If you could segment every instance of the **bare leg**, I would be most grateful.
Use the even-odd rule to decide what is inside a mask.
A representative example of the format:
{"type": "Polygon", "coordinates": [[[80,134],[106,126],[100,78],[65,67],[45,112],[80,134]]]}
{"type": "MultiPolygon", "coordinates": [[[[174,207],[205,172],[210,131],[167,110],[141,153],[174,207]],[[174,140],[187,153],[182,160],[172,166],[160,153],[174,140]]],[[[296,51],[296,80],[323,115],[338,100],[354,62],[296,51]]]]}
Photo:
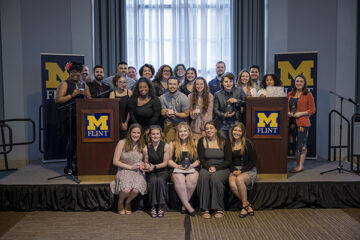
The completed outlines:
{"type": "Polygon", "coordinates": [[[236,177],[234,176],[230,176],[229,179],[229,185],[233,193],[237,198],[241,200],[241,196],[237,187],[236,182],[235,183],[236,177]]]}
{"type": "Polygon", "coordinates": [[[178,196],[180,199],[183,205],[189,212],[193,212],[194,210],[189,203],[189,198],[187,194],[186,184],[185,182],[185,178],[184,174],[178,173],[173,173],[172,177],[174,184],[174,186],[178,196]]]}
{"type": "Polygon", "coordinates": [[[125,190],[120,192],[119,195],[119,203],[124,203],[125,198],[126,198],[130,195],[130,191],[129,189],[125,189],[125,190]]]}
{"type": "Polygon", "coordinates": [[[133,199],[136,198],[139,193],[140,192],[136,189],[132,189],[132,190],[129,194],[128,198],[126,200],[126,204],[130,204],[133,199]]]}
{"type": "Polygon", "coordinates": [[[305,150],[300,154],[299,159],[298,166],[298,170],[303,169],[304,160],[305,160],[307,152],[307,150],[305,150]]]}
{"type": "Polygon", "coordinates": [[[188,174],[185,177],[186,184],[186,188],[188,199],[189,202],[192,196],[194,191],[195,191],[198,179],[199,174],[198,172],[194,172],[196,173],[188,174]]]}
{"type": "MultiPolygon", "coordinates": [[[[241,197],[242,202],[242,206],[245,207],[249,204],[247,198],[247,190],[246,185],[250,184],[251,182],[250,177],[245,173],[243,173],[236,177],[236,184],[239,191],[239,193],[241,197]]],[[[241,214],[246,214],[246,210],[242,209],[241,212],[241,214]]],[[[248,209],[251,211],[252,211],[252,209],[248,209]]]]}

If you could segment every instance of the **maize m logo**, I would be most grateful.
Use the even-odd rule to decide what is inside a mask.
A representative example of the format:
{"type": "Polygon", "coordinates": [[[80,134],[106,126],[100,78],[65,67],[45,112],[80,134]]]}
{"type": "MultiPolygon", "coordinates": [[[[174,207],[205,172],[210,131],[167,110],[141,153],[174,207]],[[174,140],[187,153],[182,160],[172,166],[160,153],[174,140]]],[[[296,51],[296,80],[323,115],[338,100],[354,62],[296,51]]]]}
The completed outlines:
{"type": "Polygon", "coordinates": [[[109,138],[110,136],[110,129],[109,124],[110,114],[108,113],[96,113],[94,114],[85,114],[85,138],[109,138]]]}
{"type": "Polygon", "coordinates": [[[279,135],[279,111],[256,111],[255,114],[255,134],[258,135],[279,135]]]}
{"type": "Polygon", "coordinates": [[[45,69],[48,73],[47,78],[45,81],[46,87],[46,98],[47,100],[51,99],[55,99],[56,89],[58,86],[60,82],[64,81],[69,78],[69,74],[66,69],[63,71],[56,62],[45,62],[45,69]]]}
{"type": "Polygon", "coordinates": [[[315,61],[313,60],[304,60],[303,59],[297,67],[298,68],[294,68],[292,63],[289,61],[278,61],[278,68],[280,71],[280,78],[282,81],[284,86],[291,86],[291,81],[298,75],[302,74],[307,80],[307,85],[309,86],[313,86],[314,84],[314,79],[311,75],[311,71],[314,67],[315,65],[315,61]]]}

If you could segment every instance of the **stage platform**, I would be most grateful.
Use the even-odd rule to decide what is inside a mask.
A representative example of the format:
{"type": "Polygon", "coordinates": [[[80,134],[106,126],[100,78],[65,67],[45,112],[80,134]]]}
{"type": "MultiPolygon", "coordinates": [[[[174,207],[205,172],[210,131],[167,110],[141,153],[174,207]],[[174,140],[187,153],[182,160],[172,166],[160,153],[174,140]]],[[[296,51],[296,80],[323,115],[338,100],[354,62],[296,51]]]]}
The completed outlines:
{"type": "MultiPolygon", "coordinates": [[[[46,179],[62,174],[65,163],[32,163],[29,165],[16,171],[0,172],[0,210],[5,211],[9,210],[22,211],[47,210],[74,211],[114,211],[116,197],[111,194],[108,183],[86,184],[77,184],[70,178],[63,177],[51,180],[46,179]]],[[[317,208],[347,208],[360,207],[360,174],[334,171],[323,175],[319,173],[327,170],[334,169],[338,166],[338,162],[332,162],[324,160],[306,160],[304,172],[293,174],[289,173],[287,179],[281,180],[262,180],[256,182],[253,189],[249,191],[249,198],[255,209],[302,208],[306,207],[317,208]]],[[[169,199],[168,203],[169,209],[176,210],[181,206],[172,185],[169,183],[169,199]]],[[[239,201],[229,194],[226,201],[228,209],[236,209],[239,205],[239,201]]],[[[134,208],[142,206],[145,201],[141,200],[134,204],[134,208]]],[[[295,166],[295,162],[289,159],[288,169],[295,166]]],[[[351,164],[344,162],[344,168],[349,169],[351,164]]],[[[196,195],[192,204],[197,205],[196,195]]]]}

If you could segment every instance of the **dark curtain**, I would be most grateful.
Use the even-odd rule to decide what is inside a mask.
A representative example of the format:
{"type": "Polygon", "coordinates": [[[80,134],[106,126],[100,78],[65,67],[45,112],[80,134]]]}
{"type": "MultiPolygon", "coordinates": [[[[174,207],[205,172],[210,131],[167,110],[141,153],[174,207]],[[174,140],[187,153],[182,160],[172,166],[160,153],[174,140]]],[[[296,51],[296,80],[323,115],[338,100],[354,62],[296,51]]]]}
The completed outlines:
{"type": "Polygon", "coordinates": [[[126,1],[120,0],[94,0],[94,30],[95,52],[95,64],[101,64],[104,66],[105,76],[111,76],[117,72],[117,64],[121,61],[126,61],[127,57],[126,50],[126,29],[126,1]]]}
{"type": "MultiPolygon", "coordinates": [[[[4,119],[5,118],[4,111],[4,95],[3,84],[3,80],[2,59],[2,49],[1,26],[1,20],[0,22],[0,97],[0,119],[4,119]]],[[[0,18],[1,19],[1,16],[0,18]]]]}
{"type": "MultiPolygon", "coordinates": [[[[360,15],[359,17],[360,11],[360,4],[358,1],[358,5],[357,12],[358,12],[357,16],[357,62],[356,79],[356,90],[357,88],[356,94],[356,98],[357,102],[360,102],[360,15]]],[[[359,112],[360,114],[360,107],[357,107],[357,112],[359,112]]]]}
{"type": "Polygon", "coordinates": [[[265,25],[264,21],[265,5],[264,0],[232,0],[232,13],[233,38],[232,47],[233,61],[233,70],[236,76],[242,69],[247,69],[252,65],[256,65],[260,66],[260,75],[262,75],[264,70],[264,39],[265,25]]]}

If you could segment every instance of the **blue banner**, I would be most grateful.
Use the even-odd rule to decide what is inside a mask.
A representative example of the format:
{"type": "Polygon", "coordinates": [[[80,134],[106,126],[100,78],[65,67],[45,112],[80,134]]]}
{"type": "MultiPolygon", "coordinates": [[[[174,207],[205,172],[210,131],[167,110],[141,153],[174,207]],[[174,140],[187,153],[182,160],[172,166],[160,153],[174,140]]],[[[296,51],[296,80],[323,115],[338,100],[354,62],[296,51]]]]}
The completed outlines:
{"type": "Polygon", "coordinates": [[[65,69],[66,62],[75,61],[84,64],[84,55],[58,54],[41,54],[42,90],[43,119],[42,119],[44,131],[42,136],[44,152],[43,155],[43,160],[48,161],[66,158],[66,140],[59,130],[59,121],[57,106],[55,103],[56,90],[59,84],[69,78],[69,74],[65,69]]]}
{"type": "MultiPolygon", "coordinates": [[[[294,79],[298,74],[303,74],[307,81],[307,86],[309,90],[314,95],[315,105],[317,102],[317,73],[318,69],[317,66],[318,52],[302,52],[300,53],[281,53],[275,54],[274,69],[274,73],[280,78],[282,82],[286,92],[291,91],[294,84],[294,79]]],[[[316,157],[316,113],[310,117],[311,125],[309,132],[308,143],[308,148],[307,157],[316,157]]]]}

